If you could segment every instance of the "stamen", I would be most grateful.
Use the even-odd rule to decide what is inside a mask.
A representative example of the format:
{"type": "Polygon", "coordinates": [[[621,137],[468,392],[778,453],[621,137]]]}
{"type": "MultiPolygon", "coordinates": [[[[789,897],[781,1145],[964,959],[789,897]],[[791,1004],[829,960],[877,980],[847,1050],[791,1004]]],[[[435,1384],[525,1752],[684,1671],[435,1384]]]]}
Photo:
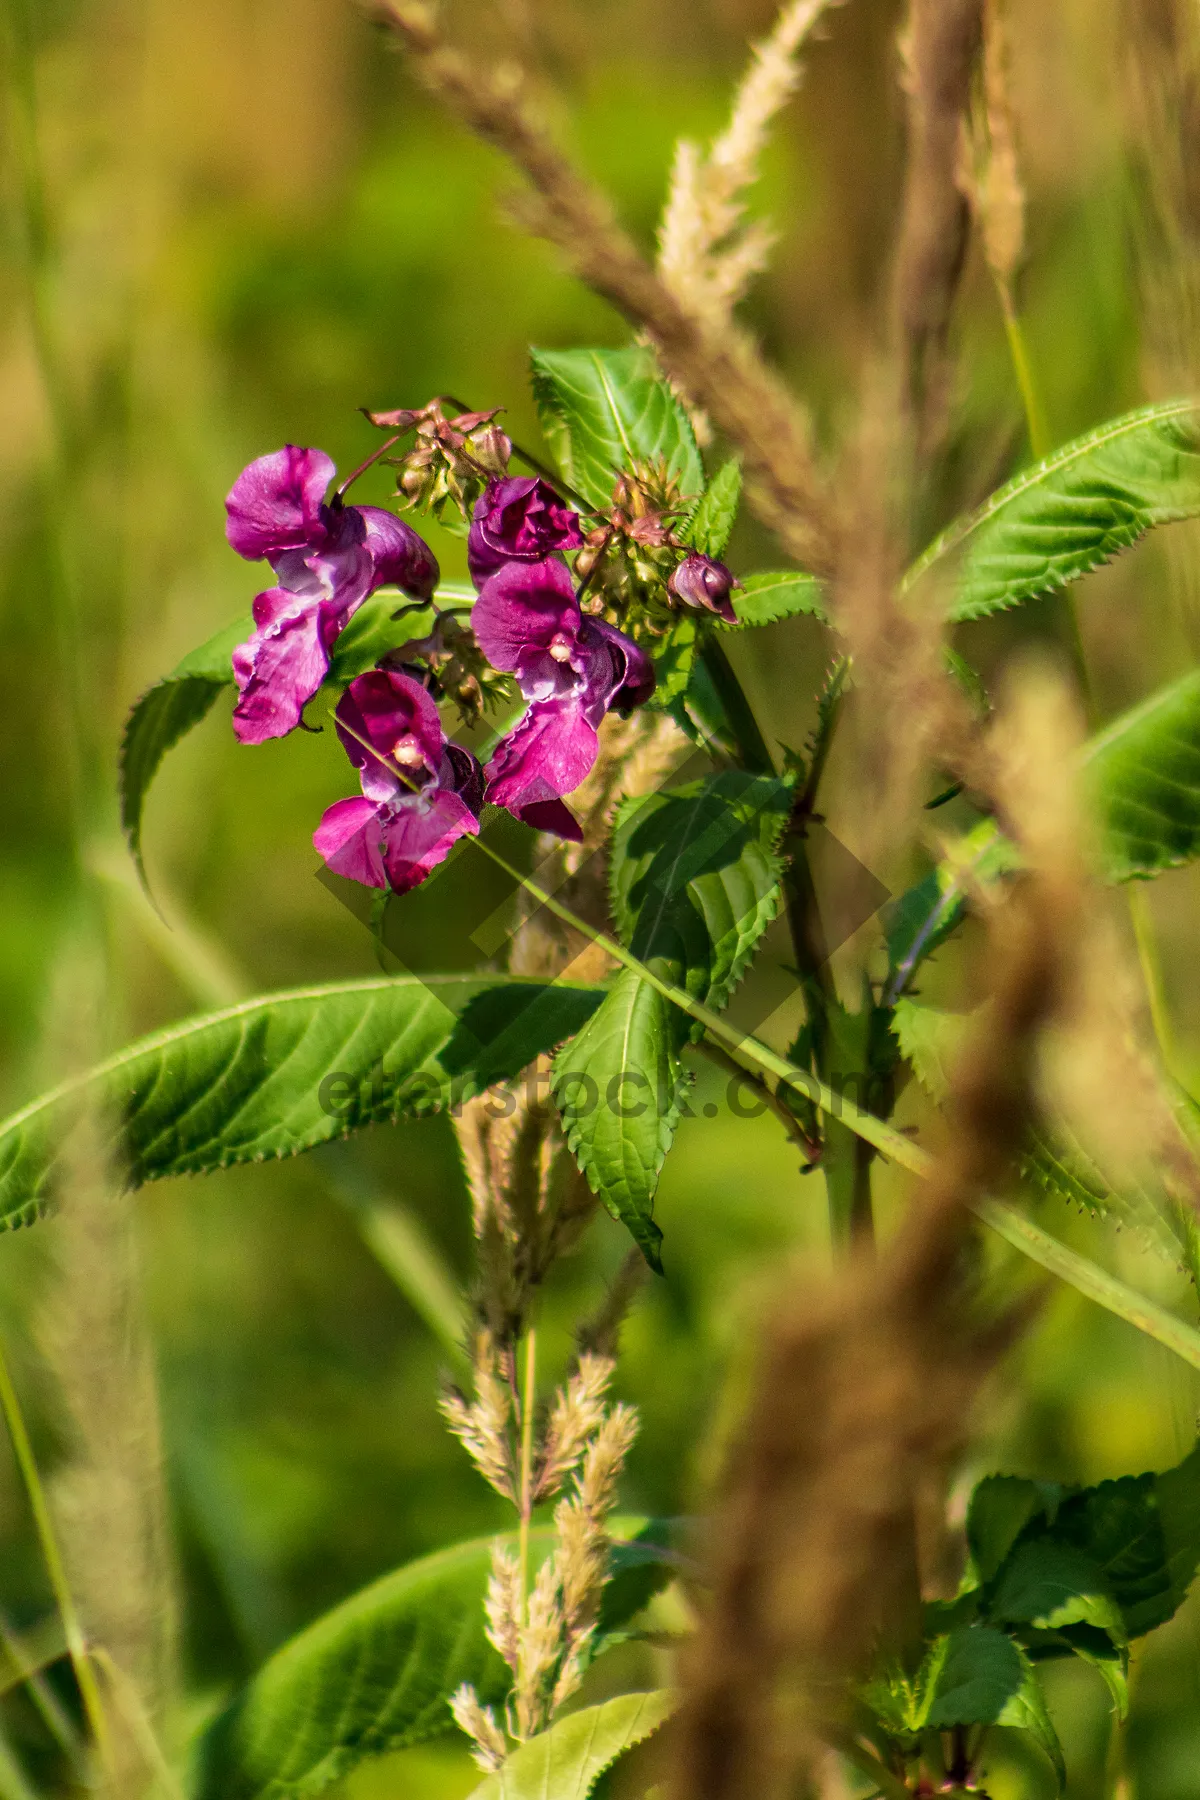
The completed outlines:
{"type": "Polygon", "coordinates": [[[561,663],[567,662],[571,654],[571,645],[565,638],[557,637],[549,647],[549,654],[555,660],[561,663]]]}

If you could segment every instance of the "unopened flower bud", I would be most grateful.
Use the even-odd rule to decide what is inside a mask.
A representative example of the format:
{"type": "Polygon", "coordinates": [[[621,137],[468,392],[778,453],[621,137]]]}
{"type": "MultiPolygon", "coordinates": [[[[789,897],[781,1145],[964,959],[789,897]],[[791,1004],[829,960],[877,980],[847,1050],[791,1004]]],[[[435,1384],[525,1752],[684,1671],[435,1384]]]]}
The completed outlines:
{"type": "Polygon", "coordinates": [[[727,623],[736,625],[738,621],[730,597],[731,590],[739,585],[726,564],[693,551],[675,567],[668,581],[668,590],[671,595],[688,606],[709,611],[727,623]]]}

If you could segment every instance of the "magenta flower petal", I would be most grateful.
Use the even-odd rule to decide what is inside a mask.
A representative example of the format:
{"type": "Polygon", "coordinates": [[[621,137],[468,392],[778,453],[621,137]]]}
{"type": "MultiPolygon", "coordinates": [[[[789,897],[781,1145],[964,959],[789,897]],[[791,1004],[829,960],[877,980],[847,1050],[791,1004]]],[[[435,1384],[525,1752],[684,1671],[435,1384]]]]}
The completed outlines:
{"type": "Polygon", "coordinates": [[[578,700],[533,702],[517,725],[499,744],[484,772],[486,783],[485,800],[508,809],[518,818],[526,819],[528,809],[559,800],[576,789],[590,772],[598,754],[598,737],[578,700]]]}
{"type": "Polygon", "coordinates": [[[374,564],[373,588],[385,585],[395,585],[414,598],[427,600],[432,597],[440,578],[439,566],[431,549],[410,525],[384,509],[370,506],[352,508],[364,523],[367,547],[374,564]]]}
{"type": "Polygon", "coordinates": [[[508,561],[538,561],[555,552],[580,547],[583,541],[578,515],[565,505],[545,482],[536,477],[515,477],[491,482],[475,506],[468,542],[468,562],[471,575],[477,587],[508,561]]]}
{"type": "Polygon", "coordinates": [[[316,537],[307,545],[271,553],[270,559],[280,586],[308,597],[333,600],[346,611],[343,625],[376,585],[374,561],[367,544],[367,528],[357,508],[336,509],[323,508],[316,537]]]}
{"type": "Polygon", "coordinates": [[[323,497],[335,472],[335,466],[325,452],[288,445],[253,462],[237,478],[226,500],[227,521],[226,534],[231,547],[248,560],[256,560],[286,549],[309,545],[323,536],[321,516],[323,497]]]}
{"type": "Polygon", "coordinates": [[[233,715],[234,733],[242,744],[255,744],[287,734],[299,724],[305,703],[315,694],[328,672],[330,631],[323,604],[308,602],[277,588],[257,597],[254,610],[261,627],[232,654],[233,671],[240,693],[233,715]]]}
{"type": "Polygon", "coordinates": [[[350,761],[359,772],[363,790],[376,804],[384,804],[404,793],[419,792],[437,776],[443,757],[445,740],[435,702],[418,681],[402,672],[378,669],[352,680],[336,710],[337,733],[350,761]]]}
{"type": "Polygon", "coordinates": [[[335,803],[325,811],[313,838],[314,846],[330,869],[346,878],[371,887],[384,888],[387,884],[382,848],[383,832],[378,810],[371,800],[364,797],[353,797],[335,803]]]}
{"type": "Polygon", "coordinates": [[[384,859],[389,883],[397,893],[407,892],[425,879],[434,867],[444,861],[454,843],[464,835],[476,835],[479,829],[479,820],[457,792],[438,787],[426,803],[424,798],[414,804],[402,802],[383,820],[384,859]]]}
{"type": "Polygon", "coordinates": [[[591,651],[601,642],[610,660],[611,673],[606,690],[604,672],[589,658],[589,699],[594,705],[605,692],[602,712],[611,708],[627,710],[644,703],[654,692],[656,681],[654,665],[647,653],[631,639],[603,619],[590,617],[584,621],[582,637],[586,647],[591,651]]]}
{"type": "Polygon", "coordinates": [[[486,580],[471,615],[471,624],[479,644],[494,668],[521,676],[532,662],[549,658],[566,663],[574,651],[582,618],[569,572],[560,561],[547,559],[531,564],[509,562],[486,580]]]}

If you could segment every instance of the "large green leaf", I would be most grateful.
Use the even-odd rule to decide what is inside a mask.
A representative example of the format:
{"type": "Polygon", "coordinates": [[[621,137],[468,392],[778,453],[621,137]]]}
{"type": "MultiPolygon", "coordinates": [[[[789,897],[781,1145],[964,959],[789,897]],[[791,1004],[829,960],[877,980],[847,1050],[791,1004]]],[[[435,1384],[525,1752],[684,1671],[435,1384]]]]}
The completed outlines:
{"type": "Polygon", "coordinates": [[[533,392],[543,431],[567,482],[593,509],[608,511],[616,475],[639,462],[665,463],[686,498],[699,494],[705,485],[703,467],[687,414],[659,374],[649,352],[636,347],[624,349],[531,350],[533,392]]]}
{"type": "MultiPolygon", "coordinates": [[[[233,686],[232,651],[254,632],[254,620],[248,613],[187,655],[172,671],[138,697],[127,718],[120,751],[119,784],[122,824],[135,862],[144,879],[141,839],[142,814],[149,786],[165,754],[209,713],[223,688],[233,686]]],[[[404,603],[403,597],[393,592],[374,595],[357,612],[334,644],[326,687],[338,687],[375,665],[384,651],[430,630],[433,614],[426,608],[396,621],[391,617],[404,603]]],[[[438,598],[459,598],[466,590],[443,588],[438,598]]]]}
{"type": "Polygon", "coordinates": [[[1016,605],[1048,591],[1064,587],[1132,545],[1153,526],[1200,514],[1200,405],[1194,400],[1179,400],[1129,413],[1066,445],[995,492],[978,510],[952,523],[910,569],[904,584],[909,587],[930,567],[951,553],[961,552],[955,595],[948,615],[953,622],[973,619],[1016,605]]]}
{"type": "MultiPolygon", "coordinates": [[[[510,1689],[510,1672],[485,1636],[484,1598],[496,1537],[476,1539],[422,1559],[380,1579],[315,1622],[273,1656],[208,1731],[201,1747],[197,1800],[308,1800],[362,1761],[454,1730],[448,1700],[461,1683],[471,1682],[486,1705],[501,1703],[510,1689]]],[[[530,1535],[535,1568],[552,1550],[556,1540],[552,1527],[541,1527],[530,1535]]],[[[618,1519],[613,1526],[636,1544],[647,1522],[618,1519]]],[[[613,1545],[617,1565],[625,1544],[613,1545]]]]}
{"type": "Polygon", "coordinates": [[[723,555],[736,521],[742,490],[741,464],[737,458],[731,458],[716,472],[688,521],[682,534],[686,542],[706,556],[719,559],[723,555]]]}
{"type": "Polygon", "coordinates": [[[944,1640],[924,1722],[930,1729],[944,1729],[959,1725],[999,1725],[1024,1730],[1034,1738],[1052,1763],[1060,1786],[1066,1778],[1061,1748],[1048,1713],[1037,1673],[1024,1651],[1004,1632],[977,1624],[954,1631],[944,1640]]]}
{"type": "Polygon", "coordinates": [[[722,1008],[743,973],[757,942],[780,909],[782,864],[777,852],[794,796],[790,780],[730,770],[675,789],[627,800],[618,813],[610,854],[611,901],[619,935],[639,959],[661,976],[714,1008],[722,1008]]]}
{"type": "Polygon", "coordinates": [[[41,1212],[62,1138],[82,1105],[92,1105],[117,1131],[114,1155],[132,1183],[292,1155],[376,1122],[437,1111],[493,1082],[515,1077],[531,1060],[578,1031],[603,999],[604,989],[479,977],[410,975],[299,990],[254,999],[213,1015],[192,1018],[142,1040],[0,1123],[0,1228],[31,1222],[41,1212]]]}
{"type": "Polygon", "coordinates": [[[992,1475],[981,1479],[972,1492],[967,1511],[966,1532],[975,1572],[983,1583],[990,1583],[997,1574],[1024,1530],[1034,1520],[1052,1517],[1065,1491],[1060,1485],[1008,1475],[992,1475]]]}
{"type": "Polygon", "coordinates": [[[1193,671],[1117,719],[1088,745],[1084,774],[1101,830],[1105,872],[1111,881],[1147,878],[1200,856],[1200,672],[1193,671]]]}
{"type": "Polygon", "coordinates": [[[798,615],[807,615],[828,623],[822,584],[815,576],[794,571],[752,573],[743,578],[741,588],[734,591],[732,597],[739,628],[760,626],[798,615]]]}
{"type": "Polygon", "coordinates": [[[1124,1640],[1123,1617],[1094,1558],[1078,1546],[1043,1535],[1021,1543],[1009,1554],[986,1602],[987,1617],[998,1624],[1027,1624],[1049,1632],[1081,1623],[1107,1633],[1117,1644],[1124,1640]]]}
{"type": "Polygon", "coordinates": [[[986,885],[1021,866],[1020,852],[987,818],[965,835],[948,857],[919,882],[884,908],[882,914],[890,966],[885,998],[893,1003],[905,990],[921,964],[949,937],[965,917],[969,892],[977,885],[986,885]]]}
{"type": "Polygon", "coordinates": [[[610,1213],[626,1225],[652,1268],[661,1273],[659,1249],[663,1235],[653,1219],[653,1199],[659,1175],[680,1115],[686,1078],[678,1053],[687,1030],[684,1016],[633,970],[621,972],[601,1006],[555,1060],[552,1085],[570,1149],[592,1188],[610,1213]]]}
{"type": "Polygon", "coordinates": [[[679,1702],[669,1690],[627,1694],[571,1714],[517,1749],[498,1770],[475,1789],[469,1800],[586,1800],[600,1776],[627,1751],[653,1734],[670,1715],[679,1702]]]}

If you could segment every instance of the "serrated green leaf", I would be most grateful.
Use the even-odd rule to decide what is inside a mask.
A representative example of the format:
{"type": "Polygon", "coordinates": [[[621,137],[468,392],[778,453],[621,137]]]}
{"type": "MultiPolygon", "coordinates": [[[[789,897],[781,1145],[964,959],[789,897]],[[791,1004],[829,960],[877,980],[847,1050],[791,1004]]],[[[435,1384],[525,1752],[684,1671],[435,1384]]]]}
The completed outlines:
{"type": "MultiPolygon", "coordinates": [[[[365,1760],[454,1730],[447,1701],[461,1683],[470,1682],[486,1705],[502,1703],[510,1688],[510,1671],[486,1638],[483,1606],[495,1543],[507,1540],[493,1536],[457,1545],[399,1569],[337,1606],[276,1652],[207,1732],[200,1749],[197,1800],[308,1800],[365,1760]]],[[[531,1532],[532,1559],[535,1567],[553,1550],[557,1536],[549,1526],[531,1532]]],[[[621,1519],[613,1524],[635,1539],[647,1522],[621,1519]]]]}
{"type": "MultiPolygon", "coordinates": [[[[254,633],[254,619],[248,614],[223,629],[183,659],[176,668],[143,693],[130,710],[123,733],[119,759],[119,791],[122,826],[141,879],[145,881],[141,839],[142,816],[149,787],[166,753],[208,714],[224,687],[233,688],[232,651],[254,633]]],[[[408,615],[400,622],[390,616],[403,604],[403,597],[392,592],[371,597],[357,612],[334,644],[326,687],[338,687],[376,664],[383,652],[430,629],[433,616],[429,608],[408,615]]]]}
{"type": "Polygon", "coordinates": [[[515,1077],[531,1060],[578,1031],[604,999],[604,989],[483,977],[409,975],[298,990],[253,999],[215,1014],[192,1018],[142,1040],[0,1123],[0,1229],[31,1222],[42,1211],[64,1133],[82,1105],[91,1106],[117,1132],[112,1154],[131,1184],[297,1154],[371,1124],[434,1112],[497,1080],[515,1077]],[[506,990],[508,1002],[496,1008],[496,989],[506,990]]]}
{"type": "Polygon", "coordinates": [[[702,554],[715,559],[722,557],[736,521],[742,490],[741,462],[735,457],[725,462],[712,478],[682,534],[685,541],[702,554]]]}
{"type": "Polygon", "coordinates": [[[1052,1517],[1065,1491],[1059,1484],[1006,1475],[991,1475],[980,1481],[973,1490],[968,1507],[966,1531],[973,1564],[980,1581],[986,1584],[992,1581],[1025,1528],[1033,1521],[1052,1517]]]}
{"type": "Polygon", "coordinates": [[[675,618],[666,634],[653,645],[643,645],[651,654],[654,663],[656,683],[654,692],[648,704],[655,710],[670,711],[679,703],[686,692],[696,664],[699,639],[696,616],[682,612],[675,618]]]}
{"type": "Polygon", "coordinates": [[[1162,1189],[1153,1194],[1132,1176],[1124,1175],[1119,1186],[1113,1187],[1069,1127],[1061,1120],[1055,1120],[1053,1132],[1036,1128],[1030,1132],[1020,1165],[1022,1174],[1038,1191],[1133,1232],[1141,1242],[1175,1266],[1193,1275],[1195,1217],[1162,1189]]]}
{"type": "Polygon", "coordinates": [[[1068,1626],[1087,1625],[1106,1633],[1116,1645],[1124,1644],[1125,1630],[1122,1614],[1095,1559],[1076,1545],[1062,1542],[1051,1534],[1032,1537],[1018,1544],[1004,1561],[984,1605],[987,1618],[1001,1625],[1025,1624],[1052,1632],[1068,1626]]]}
{"type": "Polygon", "coordinates": [[[1200,672],[1193,671],[1118,718],[1088,745],[1085,763],[1085,784],[1101,828],[1101,850],[1108,879],[1115,882],[1151,877],[1200,856],[1200,672]]]}
{"type": "Polygon", "coordinates": [[[566,480],[592,508],[609,510],[616,475],[638,462],[665,463],[685,497],[699,494],[704,486],[703,466],[687,414],[661,377],[649,352],[637,347],[625,349],[531,350],[532,391],[543,431],[566,480]]]}
{"type": "Polygon", "coordinates": [[[799,615],[808,615],[828,624],[822,585],[816,577],[799,572],[784,571],[758,573],[745,576],[740,589],[735,589],[731,597],[738,622],[738,627],[730,627],[717,620],[718,628],[729,629],[757,627],[799,615]]]}
{"type": "Polygon", "coordinates": [[[978,510],[952,523],[910,569],[903,585],[908,588],[928,569],[953,552],[962,552],[949,619],[962,622],[1012,607],[1048,591],[1064,587],[1138,541],[1152,526],[1200,514],[1200,406],[1193,400],[1180,400],[1139,410],[1113,420],[1066,445],[995,492],[978,510]]]}
{"type": "Polygon", "coordinates": [[[1163,1473],[1122,1478],[1068,1494],[1044,1535],[1081,1550],[1095,1562],[1121,1610],[1128,1638],[1139,1637],[1170,1619],[1184,1600],[1200,1562],[1200,1449],[1199,1445],[1180,1465],[1163,1473]]]}
{"type": "Polygon", "coordinates": [[[779,910],[783,865],[776,851],[788,819],[793,796],[791,781],[730,770],[681,787],[627,800],[618,812],[610,854],[610,882],[614,918],[622,941],[655,972],[716,1009],[725,1006],[760,938],[779,910]]]}
{"type": "Polygon", "coordinates": [[[496,1773],[490,1776],[474,1790],[469,1800],[585,1800],[601,1775],[627,1751],[653,1734],[677,1707],[677,1697],[666,1689],[648,1693],[630,1694],[572,1713],[516,1750],[496,1773]]]}
{"type": "Polygon", "coordinates": [[[610,1214],[624,1223],[653,1269],[661,1273],[661,1231],[653,1219],[653,1201],[659,1174],[680,1117],[686,1078],[678,1052],[686,1035],[685,1017],[634,971],[622,971],[601,1006],[574,1039],[560,1051],[553,1068],[553,1090],[569,1146],[590,1185],[610,1214]]]}
{"type": "Polygon", "coordinates": [[[1062,1750],[1048,1713],[1037,1671],[1019,1645],[1007,1633],[985,1626],[976,1625],[960,1629],[949,1636],[924,1723],[931,1729],[944,1729],[959,1725],[997,1725],[1024,1730],[1034,1738],[1050,1760],[1060,1786],[1066,1781],[1062,1750]]]}
{"type": "Polygon", "coordinates": [[[950,1089],[950,1071],[970,1027],[972,1015],[953,1013],[915,1002],[907,997],[900,997],[892,1011],[891,1028],[903,1056],[910,1064],[919,1083],[932,1098],[942,1102],[950,1089]]]}

